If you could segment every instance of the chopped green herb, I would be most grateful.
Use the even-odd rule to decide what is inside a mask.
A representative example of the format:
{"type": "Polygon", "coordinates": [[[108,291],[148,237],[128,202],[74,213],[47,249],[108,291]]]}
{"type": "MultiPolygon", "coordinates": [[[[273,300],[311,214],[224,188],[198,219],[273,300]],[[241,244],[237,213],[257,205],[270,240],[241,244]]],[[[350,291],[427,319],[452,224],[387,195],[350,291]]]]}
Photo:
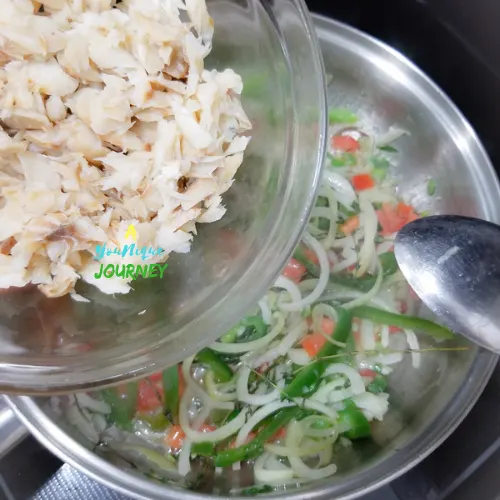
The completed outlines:
{"type": "Polygon", "coordinates": [[[383,392],[386,390],[387,386],[387,379],[384,375],[377,374],[372,381],[368,384],[367,389],[370,392],[374,394],[378,394],[383,392]]]}
{"type": "Polygon", "coordinates": [[[257,486],[251,487],[241,490],[241,495],[244,496],[255,496],[261,494],[270,493],[274,491],[272,487],[268,485],[264,485],[260,486],[257,486]]]}
{"type": "Polygon", "coordinates": [[[169,416],[172,422],[177,423],[178,419],[179,401],[179,371],[177,365],[173,365],[162,372],[164,410],[165,414],[169,416]]]}
{"type": "Polygon", "coordinates": [[[153,415],[145,413],[139,413],[136,417],[137,419],[142,421],[148,423],[153,431],[158,432],[163,431],[170,425],[171,421],[162,413],[160,413],[153,415]]]}
{"type": "Polygon", "coordinates": [[[329,111],[329,124],[353,124],[358,121],[358,117],[347,108],[334,108],[329,111]]]}
{"type": "Polygon", "coordinates": [[[320,430],[327,429],[332,427],[332,424],[330,420],[326,418],[322,417],[318,417],[316,421],[310,426],[313,427],[311,428],[320,430]]]}
{"type": "Polygon", "coordinates": [[[322,196],[318,196],[318,198],[316,202],[316,206],[320,207],[324,207],[328,206],[328,200],[327,198],[322,196]]]}
{"type": "Polygon", "coordinates": [[[355,155],[351,153],[343,153],[339,155],[333,155],[329,153],[327,156],[330,160],[331,166],[336,167],[354,166],[358,163],[355,155]]]}
{"type": "Polygon", "coordinates": [[[215,444],[212,442],[201,442],[192,444],[191,453],[198,456],[211,457],[215,455],[215,444]]]}
{"type": "Polygon", "coordinates": [[[376,181],[380,183],[383,182],[387,175],[387,169],[385,168],[376,168],[372,171],[372,175],[376,181]]]}
{"type": "Polygon", "coordinates": [[[427,193],[429,196],[433,196],[435,194],[436,190],[436,181],[435,179],[431,179],[428,181],[427,188],[427,193]]]}
{"type": "Polygon", "coordinates": [[[390,167],[390,163],[386,158],[379,156],[373,156],[370,160],[370,161],[375,169],[386,169],[390,167]]]}
{"type": "Polygon", "coordinates": [[[392,146],[388,145],[382,145],[384,146],[379,146],[378,149],[385,152],[393,153],[397,153],[398,151],[397,149],[392,146]]]}
{"type": "Polygon", "coordinates": [[[309,317],[311,314],[311,307],[309,306],[307,306],[302,310],[301,315],[304,319],[305,318],[309,317]]]}
{"type": "Polygon", "coordinates": [[[243,328],[239,325],[237,325],[220,337],[220,342],[225,343],[233,343],[235,342],[237,338],[239,333],[243,331],[243,328]]]}

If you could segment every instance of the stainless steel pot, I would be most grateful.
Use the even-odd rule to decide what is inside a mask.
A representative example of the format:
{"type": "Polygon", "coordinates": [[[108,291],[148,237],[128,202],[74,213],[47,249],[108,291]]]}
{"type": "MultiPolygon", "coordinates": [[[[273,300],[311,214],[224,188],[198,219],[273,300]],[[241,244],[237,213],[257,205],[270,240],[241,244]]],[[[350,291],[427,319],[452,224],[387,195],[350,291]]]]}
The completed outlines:
{"type": "MultiPolygon", "coordinates": [[[[314,17],[322,48],[328,77],[330,104],[352,107],[377,130],[396,124],[412,133],[400,155],[401,163],[394,173],[403,191],[411,195],[418,209],[477,216],[500,223],[500,189],[492,167],[479,141],[470,126],[442,91],[404,57],[383,44],[355,30],[325,18],[314,17]],[[429,198],[426,193],[426,181],[431,176],[438,182],[437,196],[429,198]]],[[[442,352],[428,352],[422,355],[422,368],[413,370],[410,360],[399,365],[390,382],[392,407],[375,436],[376,444],[364,444],[355,455],[356,459],[331,479],[309,484],[297,492],[286,491],[287,499],[352,499],[378,487],[410,469],[439,445],[456,427],[475,403],[487,381],[498,358],[492,354],[471,346],[468,351],[442,352]]],[[[32,432],[44,445],[61,458],[102,483],[137,498],[199,500],[208,496],[157,484],[105,462],[87,449],[84,440],[47,410],[44,401],[22,397],[9,399],[10,404],[32,432]]],[[[457,339],[456,345],[467,345],[463,339],[457,339]]]]}

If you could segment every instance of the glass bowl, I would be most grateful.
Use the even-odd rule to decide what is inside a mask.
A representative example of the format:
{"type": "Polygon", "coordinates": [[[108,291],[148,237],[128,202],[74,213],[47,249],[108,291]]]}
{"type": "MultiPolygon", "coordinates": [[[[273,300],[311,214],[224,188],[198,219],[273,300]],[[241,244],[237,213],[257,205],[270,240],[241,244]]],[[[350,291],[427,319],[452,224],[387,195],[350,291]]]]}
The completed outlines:
{"type": "Polygon", "coordinates": [[[252,140],[233,186],[223,200],[229,210],[220,222],[201,226],[189,254],[171,256],[163,279],[134,281],[134,291],[124,295],[106,295],[84,284],[77,290],[92,301],[87,303],[76,302],[68,296],[60,299],[46,299],[35,289],[26,288],[2,294],[0,301],[1,352],[0,359],[0,392],[34,394],[64,392],[120,382],[134,376],[145,375],[177,362],[214,340],[238,321],[265,292],[282,269],[299,239],[308,218],[320,177],[324,157],[326,136],[326,97],[321,55],[307,10],[301,0],[281,0],[272,3],[256,0],[208,0],[208,9],[215,22],[214,49],[206,62],[206,68],[232,68],[242,75],[244,83],[243,104],[253,124],[252,140]]]}

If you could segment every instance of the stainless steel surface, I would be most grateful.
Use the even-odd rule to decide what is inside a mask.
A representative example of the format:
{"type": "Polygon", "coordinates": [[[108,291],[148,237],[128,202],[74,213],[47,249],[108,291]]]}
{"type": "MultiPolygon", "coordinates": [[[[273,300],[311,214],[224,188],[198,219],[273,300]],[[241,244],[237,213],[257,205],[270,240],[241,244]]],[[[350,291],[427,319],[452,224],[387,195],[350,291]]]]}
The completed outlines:
{"type": "Polygon", "coordinates": [[[207,68],[232,68],[241,74],[246,84],[243,98],[246,112],[254,125],[252,139],[235,182],[223,199],[228,211],[222,220],[213,224],[199,224],[189,254],[170,254],[168,268],[163,279],[137,280],[129,294],[105,295],[94,287],[79,283],[79,291],[89,302],[77,302],[68,297],[47,300],[25,288],[0,295],[0,392],[27,394],[80,390],[152,373],[177,362],[208,344],[235,324],[261,297],[279,274],[299,240],[310,213],[323,166],[327,121],[326,116],[324,75],[321,57],[310,18],[302,0],[208,0],[207,5],[216,27],[207,68]]]}
{"type": "Polygon", "coordinates": [[[500,226],[474,218],[454,216],[432,216],[415,221],[405,226],[399,233],[395,241],[395,254],[399,265],[405,277],[420,298],[437,316],[439,321],[470,340],[495,352],[500,353],[500,226]]]}
{"type": "MultiPolygon", "coordinates": [[[[420,210],[469,214],[496,221],[500,221],[499,188],[490,164],[474,132],[445,95],[415,67],[398,53],[357,31],[325,18],[314,17],[328,73],[335,76],[329,90],[330,104],[350,107],[358,111],[364,121],[369,121],[375,130],[380,131],[395,123],[412,133],[399,145],[401,162],[393,173],[403,191],[420,210]],[[430,199],[426,194],[427,179],[432,175],[438,182],[438,195],[430,199]]],[[[285,497],[292,499],[353,499],[369,493],[409,470],[439,445],[455,428],[469,411],[481,393],[496,363],[497,356],[472,346],[468,351],[426,353],[422,358],[422,367],[417,371],[412,368],[410,359],[398,366],[390,380],[391,410],[375,433],[375,444],[359,443],[356,464],[329,479],[309,485],[298,491],[286,491],[285,497]]],[[[198,500],[210,497],[154,483],[133,473],[121,470],[94,455],[88,443],[73,429],[61,422],[48,410],[44,401],[27,398],[10,398],[10,402],[23,421],[43,444],[62,459],[104,484],[136,498],[198,500]]],[[[464,345],[464,341],[458,337],[451,345],[464,345]]],[[[421,337],[422,347],[429,345],[428,339],[421,337]]]]}
{"type": "Polygon", "coordinates": [[[1,396],[0,397],[0,460],[15,446],[27,436],[29,435],[27,428],[23,425],[21,423],[14,413],[1,396]]]}

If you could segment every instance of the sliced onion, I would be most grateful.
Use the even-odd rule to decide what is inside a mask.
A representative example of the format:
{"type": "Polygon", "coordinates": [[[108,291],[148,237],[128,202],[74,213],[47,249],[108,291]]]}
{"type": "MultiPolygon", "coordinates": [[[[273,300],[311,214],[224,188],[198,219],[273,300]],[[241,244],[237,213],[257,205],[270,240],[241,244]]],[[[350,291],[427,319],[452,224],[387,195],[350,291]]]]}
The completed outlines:
{"type": "Polygon", "coordinates": [[[373,286],[367,293],[361,295],[357,298],[353,300],[343,304],[342,307],[346,309],[351,309],[358,306],[363,305],[371,301],[379,291],[383,281],[383,270],[379,260],[378,262],[377,277],[373,286]]]}
{"type": "Polygon", "coordinates": [[[298,287],[301,293],[311,292],[311,291],[315,289],[317,285],[319,280],[315,278],[311,278],[311,279],[304,280],[299,283],[298,287]]]}
{"type": "Polygon", "coordinates": [[[320,266],[320,276],[316,288],[307,296],[298,301],[294,301],[287,303],[280,304],[280,309],[287,311],[299,311],[317,301],[325,289],[329,279],[330,269],[328,259],[325,251],[316,239],[309,234],[305,233],[302,240],[315,252],[318,258],[320,266]]]}
{"type": "Polygon", "coordinates": [[[354,252],[350,257],[346,258],[338,263],[334,268],[335,273],[339,273],[349,268],[354,265],[358,262],[358,257],[354,252]]]}
{"type": "Polygon", "coordinates": [[[381,334],[380,332],[381,339],[381,343],[382,347],[387,348],[389,345],[389,340],[390,336],[389,327],[388,325],[381,325],[381,334]]]}
{"type": "Polygon", "coordinates": [[[413,330],[409,330],[405,329],[404,332],[406,336],[407,342],[410,349],[412,349],[411,355],[412,357],[412,364],[414,368],[419,368],[421,360],[421,352],[413,352],[420,349],[420,347],[417,336],[413,330]]]}
{"type": "Polygon", "coordinates": [[[80,407],[80,408],[84,408],[97,413],[106,414],[110,414],[111,410],[110,406],[104,401],[96,399],[92,397],[85,393],[76,393],[75,397],[80,407]]]}
{"type": "Polygon", "coordinates": [[[394,242],[392,241],[384,241],[377,246],[377,253],[378,255],[391,251],[394,245],[394,242]]]}
{"type": "Polygon", "coordinates": [[[397,202],[397,197],[386,190],[381,189],[376,187],[365,190],[359,193],[359,201],[363,200],[364,202],[375,203],[393,203],[397,202]]]}
{"type": "Polygon", "coordinates": [[[187,475],[191,470],[190,458],[191,452],[192,443],[190,439],[186,438],[183,443],[179,456],[178,461],[178,473],[183,477],[187,475]]]}
{"type": "Polygon", "coordinates": [[[260,356],[251,362],[252,367],[256,368],[265,363],[271,363],[279,357],[287,354],[295,343],[305,334],[307,326],[304,320],[300,319],[299,323],[288,332],[283,338],[280,343],[274,346],[270,346],[269,349],[260,356]]]}
{"type": "MultiPolygon", "coordinates": [[[[295,450],[301,450],[301,437],[302,433],[300,429],[300,422],[293,422],[288,426],[286,441],[286,447],[293,451],[287,456],[295,475],[300,478],[319,479],[331,476],[335,473],[337,469],[335,465],[331,464],[323,468],[312,468],[306,465],[301,459],[299,454],[292,452],[295,450]]],[[[331,446],[327,439],[323,441],[331,446]]]]}
{"type": "Polygon", "coordinates": [[[193,443],[202,442],[218,442],[234,434],[242,427],[245,422],[248,409],[244,408],[233,420],[211,432],[202,432],[192,429],[189,422],[189,413],[188,409],[190,404],[193,393],[189,390],[186,390],[181,400],[179,410],[179,421],[183,431],[186,435],[193,443]]]}
{"type": "Polygon", "coordinates": [[[325,250],[329,249],[336,237],[338,218],[338,213],[337,206],[338,202],[336,198],[332,189],[324,189],[324,196],[326,196],[328,200],[328,208],[329,216],[327,216],[330,222],[328,232],[326,236],[321,243],[321,244],[325,250]]]}
{"type": "Polygon", "coordinates": [[[205,376],[205,384],[209,395],[212,401],[213,400],[229,402],[237,400],[236,387],[233,382],[231,385],[232,391],[221,391],[218,385],[215,381],[214,376],[212,371],[208,371],[205,376]]]}
{"type": "Polygon", "coordinates": [[[328,342],[342,348],[346,347],[346,343],[339,342],[333,339],[331,335],[324,331],[322,327],[322,321],[324,317],[328,317],[332,320],[334,324],[338,321],[338,316],[337,312],[334,307],[324,303],[318,303],[312,310],[311,316],[312,318],[313,331],[320,333],[325,337],[328,342]]]}
{"type": "Polygon", "coordinates": [[[394,352],[390,353],[382,353],[375,356],[369,358],[371,363],[375,364],[379,363],[383,365],[392,365],[400,363],[404,359],[404,354],[400,352],[394,352]]]}
{"type": "Polygon", "coordinates": [[[241,343],[226,343],[216,342],[211,345],[212,349],[219,352],[233,354],[239,354],[260,349],[266,346],[274,340],[283,330],[285,323],[284,315],[277,311],[273,316],[275,318],[276,322],[268,334],[261,338],[253,341],[241,343]]]}
{"type": "Polygon", "coordinates": [[[300,290],[296,284],[289,279],[283,276],[279,276],[275,283],[273,287],[283,289],[290,295],[291,302],[297,302],[301,300],[302,296],[300,290]]]}
{"type": "Polygon", "coordinates": [[[352,186],[347,179],[340,175],[328,169],[327,168],[324,172],[323,180],[338,194],[337,199],[349,209],[353,206],[352,205],[356,199],[356,194],[352,186]]]}
{"type": "Polygon", "coordinates": [[[307,325],[305,321],[301,318],[298,323],[294,327],[290,329],[289,333],[285,336],[280,344],[277,349],[280,355],[284,356],[301,337],[306,333],[307,329],[307,325]]]}
{"type": "Polygon", "coordinates": [[[335,374],[341,374],[348,378],[352,392],[355,394],[360,394],[365,392],[365,388],[364,384],[363,379],[359,373],[353,368],[345,364],[341,363],[333,363],[328,366],[324,372],[324,376],[327,376],[335,374]]]}
{"type": "Polygon", "coordinates": [[[252,405],[260,406],[269,404],[279,399],[280,397],[280,392],[277,388],[272,390],[266,394],[250,394],[248,391],[248,383],[251,370],[249,366],[244,365],[238,370],[237,381],[237,396],[239,401],[252,405]]]}
{"type": "Polygon", "coordinates": [[[186,385],[194,394],[196,396],[202,400],[203,404],[209,405],[212,408],[222,409],[230,411],[234,409],[234,403],[227,401],[222,401],[211,397],[196,381],[191,374],[191,367],[195,357],[189,357],[184,360],[182,364],[182,372],[186,385]]]}
{"type": "Polygon", "coordinates": [[[258,304],[261,310],[261,312],[262,318],[265,324],[270,325],[272,321],[272,313],[267,301],[267,297],[264,297],[264,298],[260,300],[258,304]]]}
{"type": "Polygon", "coordinates": [[[336,434],[327,436],[318,441],[310,439],[304,439],[300,441],[300,446],[295,446],[291,447],[270,443],[265,445],[265,449],[276,455],[284,457],[296,456],[297,457],[310,457],[318,454],[327,449],[331,449],[337,438],[336,434]]]}
{"type": "Polygon", "coordinates": [[[349,235],[342,238],[339,238],[334,241],[332,245],[332,248],[338,249],[353,248],[355,247],[355,242],[352,235],[349,235]]]}
{"type": "Polygon", "coordinates": [[[376,146],[382,146],[390,144],[404,135],[410,135],[408,131],[394,126],[390,126],[387,132],[378,137],[376,141],[376,146]]]}
{"type": "Polygon", "coordinates": [[[318,402],[323,404],[328,403],[336,403],[345,399],[350,398],[353,394],[352,388],[345,388],[346,380],[342,378],[328,383],[321,387],[312,395],[310,399],[318,402]]]}
{"type": "Polygon", "coordinates": [[[375,419],[382,420],[384,416],[388,412],[389,404],[387,399],[388,395],[384,395],[382,394],[376,395],[366,391],[365,393],[354,396],[353,399],[354,402],[363,412],[369,421],[375,419]]]}
{"type": "Polygon", "coordinates": [[[70,424],[75,426],[82,435],[93,443],[98,443],[100,438],[98,433],[94,426],[82,413],[77,406],[78,405],[73,404],[68,407],[66,411],[66,415],[67,419],[70,424]]]}
{"type": "Polygon", "coordinates": [[[249,434],[252,430],[258,423],[269,415],[273,413],[282,408],[293,406],[296,406],[292,403],[284,402],[274,402],[258,409],[239,430],[235,443],[236,446],[241,446],[247,439],[249,434]]]}
{"type": "Polygon", "coordinates": [[[206,405],[200,409],[196,415],[193,420],[192,427],[195,430],[199,430],[203,425],[209,416],[212,410],[212,408],[206,405]]]}
{"type": "Polygon", "coordinates": [[[311,361],[311,359],[307,353],[303,348],[298,348],[296,349],[290,349],[288,353],[288,356],[291,361],[296,364],[300,366],[304,366],[309,364],[311,361]]]}
{"type": "Polygon", "coordinates": [[[359,266],[356,272],[357,276],[363,276],[366,272],[375,253],[375,237],[377,233],[378,223],[377,216],[373,207],[372,203],[362,198],[360,200],[360,225],[363,229],[364,233],[363,243],[359,252],[359,266]]]}
{"type": "Polygon", "coordinates": [[[331,446],[326,448],[318,453],[318,467],[324,466],[329,464],[332,462],[333,458],[333,446],[331,446]]]}
{"type": "Polygon", "coordinates": [[[333,409],[318,401],[313,400],[312,398],[306,399],[301,399],[297,398],[295,401],[297,405],[302,405],[304,408],[313,410],[326,415],[331,418],[336,418],[337,412],[333,409]]]}
{"type": "Polygon", "coordinates": [[[272,454],[265,452],[255,461],[254,468],[254,474],[256,481],[266,484],[280,484],[293,478],[293,470],[287,467],[283,464],[280,465],[284,466],[279,468],[270,467],[269,460],[272,454]]]}
{"type": "Polygon", "coordinates": [[[375,335],[375,330],[373,322],[366,320],[361,320],[360,337],[360,341],[362,349],[366,351],[371,351],[375,350],[376,346],[375,335]]]}

